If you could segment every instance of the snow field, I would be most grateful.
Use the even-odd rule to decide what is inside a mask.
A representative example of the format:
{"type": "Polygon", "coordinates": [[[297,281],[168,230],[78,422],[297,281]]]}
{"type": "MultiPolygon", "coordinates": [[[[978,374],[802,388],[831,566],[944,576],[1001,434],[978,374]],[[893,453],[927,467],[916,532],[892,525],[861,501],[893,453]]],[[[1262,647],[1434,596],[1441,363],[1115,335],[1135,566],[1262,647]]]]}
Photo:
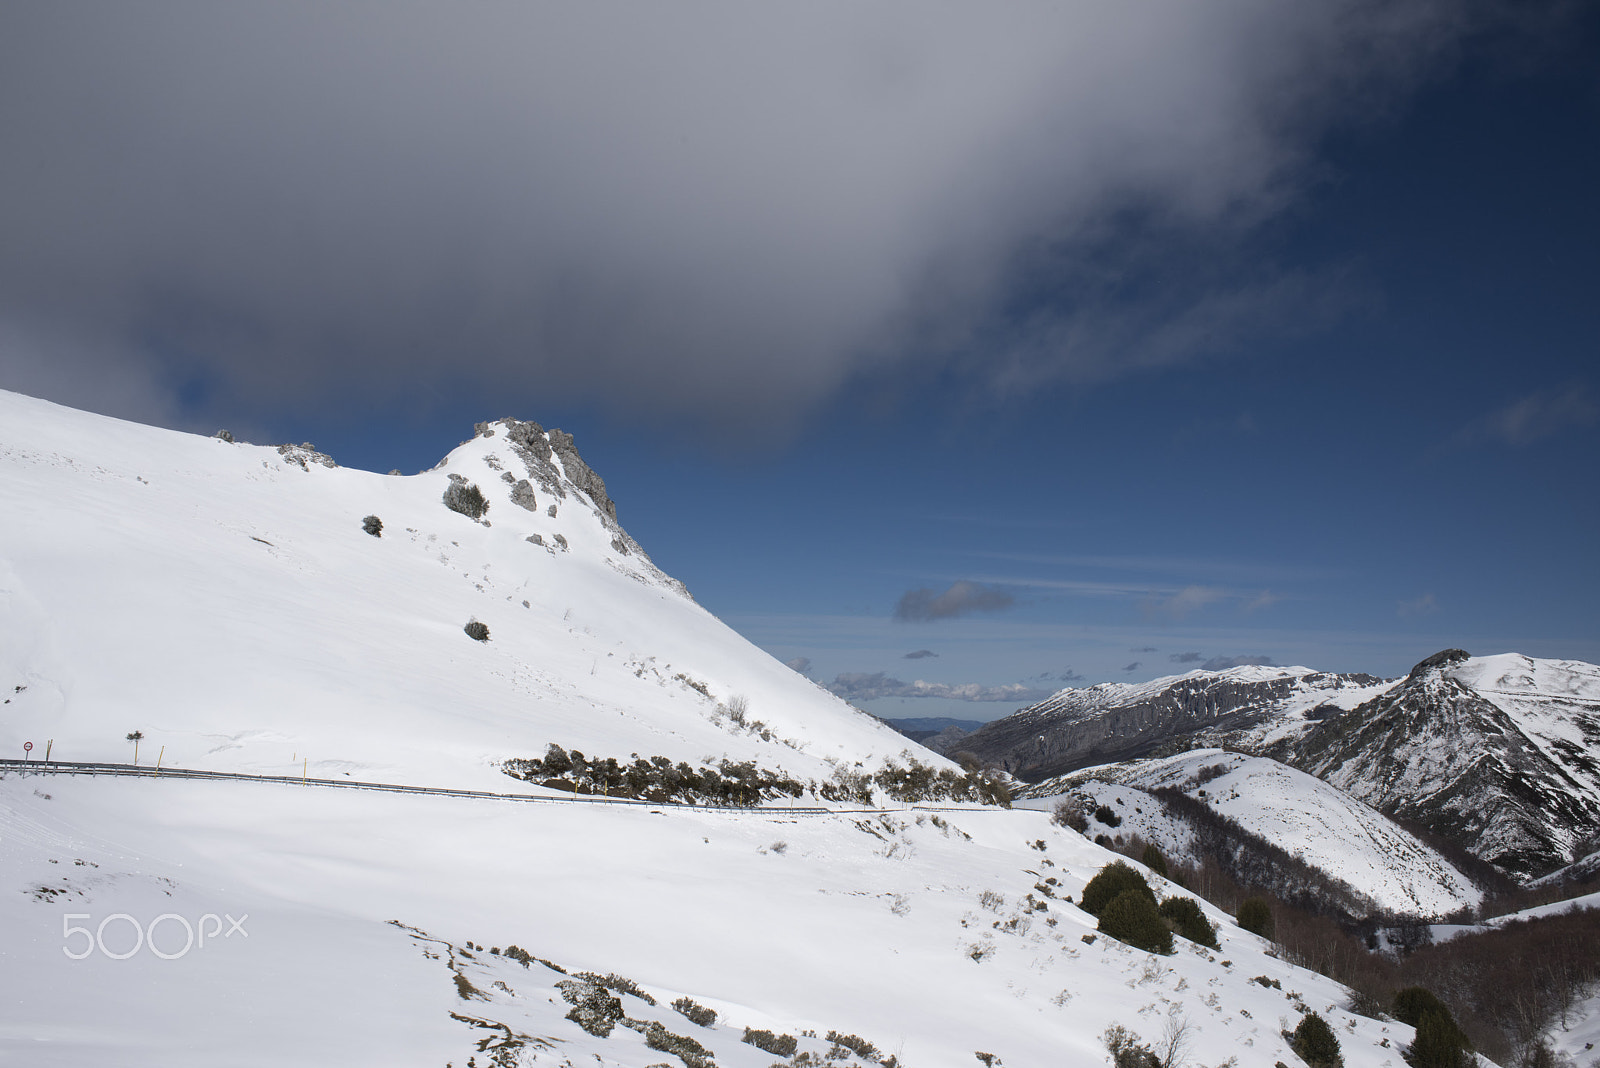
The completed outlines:
{"type": "MultiPolygon", "coordinates": [[[[452,945],[517,946],[566,968],[632,978],[662,1002],[653,1018],[712,1047],[720,1065],[765,1067],[775,1059],[737,1041],[744,1027],[858,1034],[912,1067],[969,1065],[974,1051],[994,1052],[1007,1065],[1102,1063],[1099,1035],[1115,1021],[1153,1040],[1174,1010],[1194,1025],[1193,1064],[1293,1062],[1278,1031],[1298,1021],[1296,1001],[1324,1014],[1339,1031],[1349,1066],[1400,1065],[1393,1048],[1407,1029],[1345,1014],[1340,986],[1268,956],[1267,945],[1202,904],[1220,930],[1221,954],[1180,941],[1174,957],[1153,957],[1094,934],[1094,918],[1032,889],[1048,876],[1073,897],[1111,855],[1031,811],[978,810],[813,817],[513,804],[256,785],[9,775],[0,784],[0,922],[7,932],[0,1053],[36,1065],[76,1064],[113,1048],[118,1064],[463,1064],[487,1030],[452,1018],[451,1012],[501,1024],[550,1045],[523,1051],[527,1063],[647,1065],[671,1060],[625,1029],[598,1040],[563,1018],[568,1006],[549,992],[559,974],[478,953],[461,967],[488,1000],[459,998],[446,954],[387,922],[393,919],[452,945]],[[248,933],[167,962],[144,951],[125,961],[65,957],[61,916],[88,913],[87,925],[120,911],[147,923],[159,913],[248,915],[248,933]],[[681,994],[719,1011],[726,1026],[706,1033],[665,1008],[681,994]],[[1280,981],[1281,991],[1251,983],[1256,975],[1280,981]],[[1024,910],[1030,892],[1048,911],[1024,910]]],[[[629,1016],[650,1015],[640,1001],[623,998],[629,1016]]],[[[170,925],[163,946],[182,945],[170,925]]]]}

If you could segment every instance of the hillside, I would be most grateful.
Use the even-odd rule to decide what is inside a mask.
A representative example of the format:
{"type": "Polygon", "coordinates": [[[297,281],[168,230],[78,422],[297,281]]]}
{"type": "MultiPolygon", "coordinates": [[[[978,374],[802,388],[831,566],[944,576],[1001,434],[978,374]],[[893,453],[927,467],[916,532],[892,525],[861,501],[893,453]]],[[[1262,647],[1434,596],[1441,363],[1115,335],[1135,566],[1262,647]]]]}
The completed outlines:
{"type": "Polygon", "coordinates": [[[1286,748],[1286,759],[1384,812],[1419,822],[1521,880],[1543,875],[1582,858],[1600,822],[1600,671],[1589,665],[1509,655],[1477,659],[1460,650],[1447,650],[1420,663],[1403,682],[1370,702],[1318,724],[1286,748]]]}
{"type": "Polygon", "coordinates": [[[1049,807],[1057,796],[1071,792],[1114,807],[1122,822],[1116,832],[1096,825],[1097,833],[1139,834],[1173,857],[1192,853],[1193,827],[1168,812],[1149,791],[1174,788],[1346,885],[1368,903],[1371,911],[1399,915],[1438,916],[1480,903],[1484,894],[1447,860],[1386,817],[1318,779],[1268,759],[1208,749],[1169,758],[1089,769],[1032,787],[1030,806],[1049,807]]]}
{"type": "Polygon", "coordinates": [[[1138,684],[1104,683],[1089,687],[1064,689],[1044,701],[994,721],[960,740],[961,747],[1031,783],[1087,767],[1179,751],[1201,745],[1261,746],[1306,729],[1317,720],[1356,706],[1391,685],[1372,675],[1323,673],[1304,668],[1242,666],[1219,671],[1198,670],[1138,684]]]}
{"type": "Polygon", "coordinates": [[[830,774],[830,758],[875,763],[906,749],[936,759],[762,653],[699,606],[621,529],[603,485],[561,432],[511,420],[484,425],[431,471],[405,477],[344,469],[308,447],[262,447],[180,434],[81,413],[13,394],[0,393],[0,668],[0,750],[19,757],[24,740],[60,760],[127,761],[135,754],[125,735],[140,731],[140,760],[193,767],[503,790],[502,760],[541,756],[551,741],[594,757],[665,756],[676,762],[724,755],[819,781],[830,774]],[[477,489],[488,505],[480,520],[447,508],[442,498],[457,482],[477,489]],[[735,695],[747,699],[749,727],[718,713],[735,695]],[[488,626],[488,642],[473,641],[462,629],[474,619],[488,626]],[[381,537],[364,532],[369,514],[382,520],[381,537]]]}

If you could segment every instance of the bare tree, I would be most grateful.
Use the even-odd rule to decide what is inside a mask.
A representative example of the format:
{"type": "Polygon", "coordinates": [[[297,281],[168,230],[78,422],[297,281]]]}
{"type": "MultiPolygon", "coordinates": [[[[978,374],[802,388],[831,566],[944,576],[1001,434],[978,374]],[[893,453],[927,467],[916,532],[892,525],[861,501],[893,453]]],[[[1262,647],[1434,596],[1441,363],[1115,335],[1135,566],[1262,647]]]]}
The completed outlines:
{"type": "Polygon", "coordinates": [[[1154,1051],[1159,1059],[1161,1068],[1181,1068],[1185,1064],[1194,1029],[1188,1018],[1175,1008],[1168,1017],[1163,1034],[1154,1051]]]}

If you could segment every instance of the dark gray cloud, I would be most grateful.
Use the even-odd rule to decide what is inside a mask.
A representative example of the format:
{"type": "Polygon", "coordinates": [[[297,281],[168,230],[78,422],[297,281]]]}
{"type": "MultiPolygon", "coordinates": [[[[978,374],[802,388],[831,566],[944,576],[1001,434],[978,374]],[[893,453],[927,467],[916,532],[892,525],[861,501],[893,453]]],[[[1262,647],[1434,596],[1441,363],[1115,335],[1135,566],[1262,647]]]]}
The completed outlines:
{"type": "Polygon", "coordinates": [[[930,650],[924,649],[920,649],[915,651],[904,654],[902,658],[911,660],[929,658],[937,658],[938,654],[930,650]]]}
{"type": "Polygon", "coordinates": [[[1125,666],[1122,670],[1126,673],[1131,673],[1140,669],[1142,665],[1141,662],[1135,661],[1125,666]]]}
{"type": "Polygon", "coordinates": [[[1247,656],[1217,657],[1206,660],[1202,665],[1203,669],[1213,671],[1221,670],[1241,666],[1274,666],[1274,658],[1263,656],[1247,656]]]}
{"type": "Polygon", "coordinates": [[[1063,682],[1070,683],[1084,681],[1085,676],[1069,668],[1061,672],[1053,673],[1047,672],[1036,675],[1032,681],[1051,682],[1063,682]]]}
{"type": "Polygon", "coordinates": [[[1175,663],[1183,664],[1199,662],[1204,659],[1201,653],[1195,652],[1184,652],[1171,654],[1168,659],[1175,663]]]}
{"type": "Polygon", "coordinates": [[[785,665],[798,673],[807,674],[812,662],[810,658],[801,656],[785,661],[785,665]]]}
{"type": "Polygon", "coordinates": [[[1021,705],[1036,702],[1051,696],[1054,691],[1017,684],[986,686],[975,684],[951,684],[920,681],[907,682],[879,673],[841,673],[825,688],[848,701],[865,701],[893,697],[934,697],[976,702],[1009,702],[1021,705]]]}
{"type": "Polygon", "coordinates": [[[1157,647],[1147,646],[1142,647],[1136,647],[1130,648],[1130,651],[1138,653],[1152,653],[1157,651],[1157,647]]]}
{"type": "Polygon", "coordinates": [[[999,611],[1012,607],[1015,602],[1011,594],[997,587],[966,581],[957,581],[942,593],[925,587],[906,592],[897,603],[893,616],[897,620],[907,622],[925,622],[962,616],[974,613],[999,611]]]}
{"type": "Polygon", "coordinates": [[[225,4],[188,0],[105,6],[61,0],[0,9],[0,384],[138,417],[169,419],[197,393],[241,418],[291,400],[299,409],[490,394],[519,412],[551,397],[672,423],[779,434],[856,376],[929,359],[960,367],[1001,395],[1177,363],[1307,313],[1321,298],[1318,278],[1248,274],[1163,286],[1156,306],[1102,284],[1168,262],[1166,236],[1221,245],[1292,202],[1309,146],[1330,118],[1369,108],[1409,84],[1464,27],[1458,4],[1440,0],[1128,5],[936,6],[878,3],[603,5],[225,4]],[[1069,296],[966,359],[992,331],[1020,250],[1049,247],[1069,296]],[[1145,219],[1135,243],[1114,220],[1145,219]]]}

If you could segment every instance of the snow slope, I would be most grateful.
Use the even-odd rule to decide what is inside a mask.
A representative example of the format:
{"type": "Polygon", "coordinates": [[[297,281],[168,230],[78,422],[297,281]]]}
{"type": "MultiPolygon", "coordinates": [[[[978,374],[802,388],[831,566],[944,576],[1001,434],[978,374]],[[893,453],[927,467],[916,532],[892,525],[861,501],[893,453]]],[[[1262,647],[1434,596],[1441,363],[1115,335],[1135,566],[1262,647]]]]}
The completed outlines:
{"type": "Polygon", "coordinates": [[[624,1027],[603,1041],[581,1032],[552,984],[563,976],[473,949],[519,948],[571,970],[626,975],[659,1000],[655,1009],[626,996],[624,1010],[699,1039],[725,1068],[766,1068],[777,1059],[740,1043],[744,1028],[858,1034],[913,1068],[967,1067],[981,1050],[1012,1066],[1104,1063],[1098,1036],[1114,1022],[1153,1040],[1173,1013],[1192,1024],[1191,1065],[1296,1063],[1279,1033],[1313,1008],[1337,1029],[1349,1068],[1398,1068],[1408,1028],[1348,1015],[1340,986],[1282,962],[1208,906],[1220,930],[1220,954],[1180,941],[1173,957],[1156,957],[1095,936],[1093,919],[1066,902],[1111,855],[1035,812],[995,810],[818,816],[494,802],[255,784],[8,775],[0,785],[0,1063],[59,1065],[463,1065],[484,1038],[527,1036],[514,1064],[677,1065],[624,1027]],[[87,935],[63,935],[68,926],[98,929],[110,954],[133,948],[133,927],[162,915],[246,917],[245,932],[184,954],[181,924],[168,919],[155,938],[167,961],[144,949],[121,961],[95,950],[79,961],[87,935]],[[682,995],[718,1011],[723,1025],[704,1032],[664,1009],[682,995]],[[462,995],[454,972],[486,996],[462,995]]]}
{"type": "MultiPolygon", "coordinates": [[[[1055,797],[1075,787],[1094,794],[1100,782],[1146,790],[1174,787],[1308,863],[1351,885],[1383,912],[1434,917],[1480,903],[1483,893],[1447,860],[1380,813],[1314,777],[1265,758],[1205,748],[1169,758],[1089,769],[1033,788],[1030,807],[1051,807],[1055,797]]],[[[1132,812],[1128,797],[1122,797],[1123,834],[1136,831],[1170,853],[1182,853],[1187,835],[1160,813],[1160,805],[1146,795],[1138,807],[1151,809],[1151,818],[1132,812]]]]}
{"type": "Polygon", "coordinates": [[[762,653],[693,602],[572,479],[595,482],[554,453],[554,493],[521,460],[503,422],[458,447],[434,470],[405,478],[325,466],[313,453],[223,442],[100,417],[0,392],[0,710],[0,753],[20,759],[24,740],[64,761],[128,761],[135,755],[127,733],[141,731],[140,760],[190,767],[494,789],[515,785],[494,767],[507,757],[540,757],[550,741],[596,756],[660,755],[693,763],[713,753],[823,779],[828,757],[873,762],[910,748],[931,762],[941,762],[762,653]],[[441,503],[452,476],[464,477],[491,501],[482,523],[441,503]],[[774,740],[715,722],[716,704],[742,694],[774,740]],[[513,502],[513,482],[531,478],[532,511],[513,502]],[[490,642],[472,641],[462,629],[473,618],[489,626],[490,642]],[[380,516],[382,537],[365,534],[362,519],[380,516]]]}
{"type": "MultiPolygon", "coordinates": [[[[980,809],[827,814],[494,801],[251,782],[95,777],[0,770],[0,1063],[59,1065],[650,1065],[680,1062],[626,1026],[596,1038],[568,1019],[560,972],[505,957],[512,944],[569,970],[626,975],[659,1003],[624,996],[627,1015],[698,1039],[724,1067],[766,1068],[775,1058],[740,1041],[747,1026],[796,1035],[799,1052],[830,1056],[828,1031],[861,1036],[911,1068],[969,1067],[978,1051],[1012,1066],[1103,1063],[1099,1035],[1115,1022],[1155,1041],[1171,1019],[1189,1023],[1191,1065],[1294,1063],[1280,1032],[1314,1008],[1337,1028],[1349,1068],[1398,1068],[1409,1029],[1347,1014],[1339,985],[1284,963],[1217,912],[1220,954],[1181,942],[1173,957],[1154,957],[1094,934],[1094,920],[1067,902],[1112,855],[1034,812],[980,809]],[[701,1030],[667,1008],[683,995],[720,1012],[719,1026],[701,1030]]],[[[403,478],[339,469],[308,448],[272,449],[169,433],[0,393],[0,750],[31,740],[60,760],[130,760],[138,729],[141,763],[535,792],[502,776],[495,764],[558,743],[597,756],[734,757],[820,779],[838,762],[871,766],[915,747],[761,653],[693,603],[620,529],[602,485],[557,433],[518,423],[487,424],[434,471],[403,478]],[[454,474],[489,498],[485,524],[442,506],[454,474]],[[741,727],[717,709],[738,694],[765,729],[741,727]],[[474,618],[491,629],[487,644],[462,633],[474,618]],[[381,539],[362,530],[366,515],[382,518],[381,539]]]]}

